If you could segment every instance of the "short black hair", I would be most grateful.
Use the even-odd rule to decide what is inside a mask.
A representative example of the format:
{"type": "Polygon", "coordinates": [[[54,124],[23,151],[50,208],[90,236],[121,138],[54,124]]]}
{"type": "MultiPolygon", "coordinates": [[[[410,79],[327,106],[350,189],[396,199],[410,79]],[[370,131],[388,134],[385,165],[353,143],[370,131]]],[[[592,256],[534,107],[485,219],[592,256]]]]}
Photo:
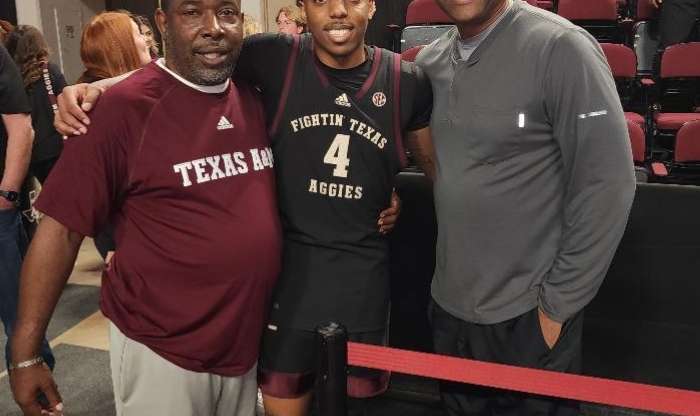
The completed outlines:
{"type": "Polygon", "coordinates": [[[171,0],[160,0],[160,8],[165,11],[169,11],[168,10],[170,7],[171,0]]]}

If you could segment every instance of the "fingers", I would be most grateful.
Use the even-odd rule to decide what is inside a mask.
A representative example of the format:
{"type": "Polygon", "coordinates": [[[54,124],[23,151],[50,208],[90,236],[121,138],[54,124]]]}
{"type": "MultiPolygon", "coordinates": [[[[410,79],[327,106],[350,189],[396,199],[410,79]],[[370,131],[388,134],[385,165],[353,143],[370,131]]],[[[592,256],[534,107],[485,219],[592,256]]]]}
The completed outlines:
{"type": "Polygon", "coordinates": [[[385,210],[380,213],[380,218],[378,222],[379,228],[379,232],[385,235],[395,228],[395,224],[398,219],[399,210],[395,205],[385,210]]]}
{"type": "Polygon", "coordinates": [[[560,336],[562,330],[563,324],[553,320],[546,315],[542,309],[538,308],[538,316],[540,324],[540,328],[545,342],[550,349],[554,347],[560,336]]]}
{"type": "MultiPolygon", "coordinates": [[[[88,86],[88,88],[84,97],[81,107],[85,112],[89,112],[94,106],[104,92],[104,89],[92,86],[88,86]]],[[[89,125],[89,118],[88,123],[89,125]]]]}
{"type": "Polygon", "coordinates": [[[49,409],[42,409],[41,411],[41,415],[46,416],[63,416],[63,406],[61,402],[54,407],[50,407],[49,409]]]}
{"type": "Polygon", "coordinates": [[[662,0],[651,0],[652,5],[657,8],[659,8],[661,6],[662,2],[662,0]]]}
{"type": "Polygon", "coordinates": [[[52,377],[45,381],[45,384],[41,386],[42,391],[46,397],[48,401],[49,409],[48,409],[50,413],[57,416],[62,414],[63,410],[62,398],[61,397],[56,384],[52,377]]]}
{"type": "Polygon", "coordinates": [[[81,133],[72,126],[66,123],[60,118],[59,114],[56,114],[54,121],[54,126],[57,131],[64,137],[69,136],[79,135],[81,133]]]}
{"type": "Polygon", "coordinates": [[[89,84],[78,84],[66,87],[58,97],[58,114],[56,115],[54,124],[57,130],[64,135],[78,135],[86,133],[90,121],[80,104],[88,94],[89,84]]]}
{"type": "Polygon", "coordinates": [[[46,365],[43,365],[14,370],[10,374],[10,382],[13,394],[16,402],[22,410],[23,414],[27,416],[36,416],[47,415],[62,416],[63,412],[62,400],[50,371],[46,365]]]}
{"type": "Polygon", "coordinates": [[[388,234],[389,232],[393,230],[396,222],[397,221],[401,211],[401,200],[396,192],[392,192],[390,207],[386,209],[380,213],[380,217],[378,222],[379,228],[379,232],[384,235],[388,234]]]}
{"type": "Polygon", "coordinates": [[[381,220],[387,217],[393,216],[397,216],[399,212],[399,210],[398,206],[393,205],[388,208],[384,210],[380,213],[380,220],[379,224],[381,225],[381,220]]]}
{"type": "Polygon", "coordinates": [[[392,192],[391,203],[391,207],[393,207],[397,209],[397,214],[399,214],[401,209],[402,202],[400,198],[397,193],[394,191],[392,192]]]}
{"type": "Polygon", "coordinates": [[[396,222],[398,218],[398,215],[389,215],[379,219],[379,225],[380,227],[379,232],[384,235],[389,234],[394,228],[396,222]]]}

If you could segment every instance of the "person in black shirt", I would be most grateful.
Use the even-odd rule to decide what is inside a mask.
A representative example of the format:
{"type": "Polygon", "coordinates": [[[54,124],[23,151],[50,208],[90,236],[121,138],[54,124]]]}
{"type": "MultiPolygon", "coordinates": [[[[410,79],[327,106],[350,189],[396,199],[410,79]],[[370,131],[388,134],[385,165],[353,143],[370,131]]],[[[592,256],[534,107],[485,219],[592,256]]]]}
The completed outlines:
{"type": "Polygon", "coordinates": [[[20,25],[6,38],[6,47],[13,58],[21,73],[25,90],[29,98],[32,109],[32,122],[35,133],[33,150],[28,174],[22,192],[22,202],[23,222],[30,239],[33,235],[37,224],[32,202],[35,198],[31,198],[34,188],[34,178],[42,185],[58,159],[63,146],[63,139],[53,126],[56,97],[66,85],[65,79],[58,66],[48,61],[48,46],[41,32],[34,27],[27,25],[20,25]]]}
{"type": "Polygon", "coordinates": [[[23,80],[23,84],[29,98],[32,109],[32,119],[35,136],[30,169],[30,174],[38,179],[42,184],[60,155],[63,145],[62,135],[53,127],[54,113],[53,103],[66,85],[65,79],[58,66],[48,61],[48,46],[41,32],[34,27],[26,25],[19,25],[8,37],[6,43],[7,48],[20,70],[23,80]]]}
{"type": "MultiPolygon", "coordinates": [[[[31,153],[33,132],[31,125],[30,106],[23,88],[20,74],[6,49],[0,45],[0,112],[2,119],[0,126],[0,295],[0,317],[9,341],[17,317],[20,266],[27,247],[27,238],[22,226],[18,209],[19,192],[27,171],[31,153]]],[[[41,357],[49,367],[53,368],[54,358],[47,342],[43,340],[41,357]]],[[[5,347],[5,360],[8,367],[10,354],[8,341],[5,347]]]]}
{"type": "MultiPolygon", "coordinates": [[[[237,67],[236,75],[255,84],[262,91],[277,165],[278,195],[284,230],[283,269],[275,290],[269,324],[264,333],[260,360],[262,388],[266,413],[273,415],[303,415],[307,413],[314,380],[314,328],[333,320],[346,326],[351,340],[382,345],[386,341],[389,301],[388,245],[386,239],[373,229],[373,218],[388,201],[395,175],[405,161],[404,145],[414,146],[426,143],[432,104],[432,94],[429,81],[415,65],[400,61],[400,56],[363,43],[366,29],[374,10],[374,0],[304,2],[309,34],[298,36],[264,34],[247,38],[237,67]]],[[[348,382],[348,395],[357,398],[371,397],[384,392],[388,384],[388,374],[351,367],[348,382]]],[[[356,409],[361,411],[362,401],[355,401],[356,409]]]]}
{"type": "Polygon", "coordinates": [[[696,27],[696,22],[700,15],[700,0],[638,0],[641,1],[649,1],[655,8],[660,8],[659,33],[659,47],[661,53],[667,47],[676,44],[689,41],[696,27]]]}

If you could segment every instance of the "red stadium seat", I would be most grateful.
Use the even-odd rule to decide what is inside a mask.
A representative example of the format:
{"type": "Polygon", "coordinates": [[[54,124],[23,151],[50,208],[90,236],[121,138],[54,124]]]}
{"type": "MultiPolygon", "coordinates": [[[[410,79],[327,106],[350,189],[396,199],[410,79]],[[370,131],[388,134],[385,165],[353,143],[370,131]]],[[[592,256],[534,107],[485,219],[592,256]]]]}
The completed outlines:
{"type": "Polygon", "coordinates": [[[601,46],[611,68],[614,77],[619,78],[634,78],[636,75],[636,56],[633,50],[625,45],[619,44],[602,43],[601,46]]]}
{"type": "Polygon", "coordinates": [[[657,85],[658,90],[656,106],[661,110],[654,115],[654,153],[659,154],[661,159],[672,160],[677,164],[670,166],[670,177],[680,181],[686,181],[693,177],[700,178],[700,165],[694,164],[689,165],[684,162],[690,158],[687,146],[690,142],[686,139],[678,140],[677,132],[688,123],[700,120],[700,43],[685,43],[671,46],[664,51],[661,57],[661,66],[659,78],[657,85]]]}
{"type": "Polygon", "coordinates": [[[562,16],[572,21],[617,21],[618,16],[617,9],[617,0],[559,0],[558,9],[557,13],[562,16]]]}
{"type": "Polygon", "coordinates": [[[406,18],[406,25],[417,25],[443,23],[450,23],[453,21],[439,7],[435,1],[436,0],[413,0],[408,6],[406,18]]]}
{"type": "Polygon", "coordinates": [[[698,91],[698,82],[700,82],[700,42],[694,42],[674,45],[667,48],[664,52],[661,59],[660,83],[660,94],[659,101],[663,112],[656,114],[655,119],[657,128],[661,130],[678,130],[684,123],[700,119],[700,113],[697,112],[697,108],[700,103],[700,91],[698,91]]]}
{"type": "Polygon", "coordinates": [[[403,30],[401,36],[401,50],[404,51],[415,46],[429,44],[454,27],[449,17],[442,11],[434,0],[414,0],[408,5],[406,20],[406,26],[403,30]]]}
{"type": "Polygon", "coordinates": [[[676,131],[680,129],[683,125],[689,122],[694,121],[700,120],[700,113],[658,113],[655,118],[656,127],[661,130],[671,130],[676,131]]]}
{"type": "Polygon", "coordinates": [[[627,125],[629,133],[631,145],[632,150],[633,160],[636,164],[643,164],[645,160],[646,147],[645,134],[642,128],[639,124],[632,122],[628,120],[627,125]]]}
{"type": "Polygon", "coordinates": [[[696,78],[700,77],[700,42],[690,42],[670,46],[664,52],[661,65],[661,78],[684,78],[689,77],[696,78]]]}
{"type": "Polygon", "coordinates": [[[554,1],[552,0],[537,0],[536,2],[538,7],[551,11],[553,11],[554,7],[554,1]]]}
{"type": "Polygon", "coordinates": [[[677,133],[674,161],[681,163],[696,162],[700,162],[700,121],[695,121],[684,124],[677,133]]]}
{"type": "Polygon", "coordinates": [[[624,32],[618,25],[618,7],[617,0],[559,0],[558,4],[557,13],[590,32],[597,39],[602,42],[606,42],[621,43],[624,38],[624,32]]]}
{"type": "MultiPolygon", "coordinates": [[[[626,110],[633,105],[633,99],[637,94],[634,93],[642,86],[638,83],[636,76],[636,68],[637,64],[636,57],[633,50],[624,45],[618,44],[602,43],[601,47],[606,57],[612,73],[615,79],[621,101],[626,110]]],[[[643,116],[635,112],[625,112],[626,119],[635,123],[643,127],[645,124],[645,120],[643,116]]]]}
{"type": "Polygon", "coordinates": [[[402,60],[410,62],[414,62],[418,54],[422,49],[425,45],[420,45],[411,48],[401,53],[402,60]]]}
{"type": "MultiPolygon", "coordinates": [[[[648,182],[649,178],[652,174],[656,174],[656,171],[649,169],[649,165],[646,157],[647,151],[646,136],[644,131],[642,125],[628,120],[627,125],[635,170],[635,175],[637,182],[648,182]]],[[[652,162],[651,166],[654,166],[652,162]]]]}
{"type": "Polygon", "coordinates": [[[658,162],[652,163],[652,167],[659,168],[654,170],[654,174],[664,182],[683,183],[698,185],[700,184],[700,120],[686,122],[681,126],[677,133],[675,140],[675,150],[671,161],[663,163],[658,162]]]}
{"type": "Polygon", "coordinates": [[[632,122],[639,125],[643,127],[645,123],[645,120],[643,116],[635,112],[624,112],[625,118],[628,122],[632,122]]]}

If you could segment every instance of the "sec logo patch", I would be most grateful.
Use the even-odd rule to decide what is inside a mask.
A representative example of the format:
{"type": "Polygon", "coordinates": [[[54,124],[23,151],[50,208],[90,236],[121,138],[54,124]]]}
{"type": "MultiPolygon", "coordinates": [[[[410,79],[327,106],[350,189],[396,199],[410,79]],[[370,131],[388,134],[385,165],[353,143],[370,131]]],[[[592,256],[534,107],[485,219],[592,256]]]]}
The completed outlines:
{"type": "Polygon", "coordinates": [[[386,95],[382,92],[378,92],[373,95],[372,100],[375,106],[378,107],[382,107],[386,104],[387,100],[386,95]]]}

